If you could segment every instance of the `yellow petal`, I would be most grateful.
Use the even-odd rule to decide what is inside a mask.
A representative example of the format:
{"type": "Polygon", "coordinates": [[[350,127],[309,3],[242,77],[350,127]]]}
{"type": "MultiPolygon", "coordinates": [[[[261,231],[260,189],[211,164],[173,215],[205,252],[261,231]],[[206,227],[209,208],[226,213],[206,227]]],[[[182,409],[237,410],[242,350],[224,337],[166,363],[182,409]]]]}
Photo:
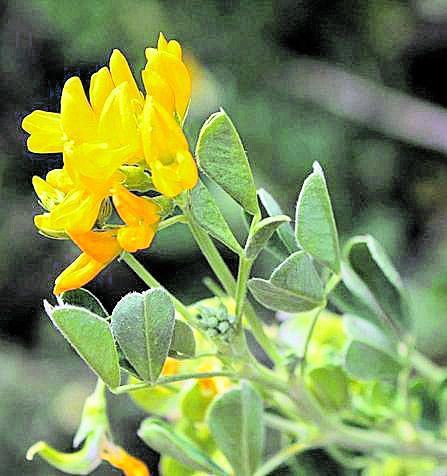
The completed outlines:
{"type": "Polygon", "coordinates": [[[173,163],[166,165],[159,161],[151,163],[152,180],[156,189],[165,196],[174,197],[186,190],[192,189],[196,185],[198,178],[198,174],[197,167],[189,151],[185,151],[177,154],[176,159],[173,163]]]}
{"type": "Polygon", "coordinates": [[[73,241],[83,252],[96,261],[106,264],[110,262],[121,252],[121,248],[117,240],[117,230],[108,230],[106,231],[91,231],[83,233],[75,232],[71,232],[70,236],[73,241]]]}
{"type": "Polygon", "coordinates": [[[175,110],[175,96],[173,91],[169,84],[158,74],[155,72],[147,69],[142,71],[142,77],[143,81],[147,94],[151,96],[154,100],[162,105],[169,113],[174,114],[175,110]]]}
{"type": "Polygon", "coordinates": [[[139,101],[143,100],[142,99],[142,95],[138,87],[125,56],[117,49],[114,49],[109,62],[111,75],[114,82],[115,86],[119,86],[122,83],[127,82],[129,86],[129,90],[130,96],[139,101]]]}
{"type": "Polygon", "coordinates": [[[53,222],[57,229],[61,228],[68,231],[86,232],[90,231],[96,221],[102,201],[104,197],[99,195],[91,194],[82,189],[69,192],[61,203],[53,209],[51,213],[53,222]]]}
{"type": "Polygon", "coordinates": [[[163,51],[167,50],[168,46],[168,43],[163,33],[161,32],[160,32],[158,40],[157,45],[158,50],[163,51]]]}
{"type": "Polygon", "coordinates": [[[63,169],[54,169],[49,172],[46,176],[46,182],[61,191],[67,193],[73,189],[74,185],[66,169],[62,168],[63,169]]]}
{"type": "Polygon", "coordinates": [[[25,131],[31,134],[27,141],[28,149],[34,153],[53,153],[62,152],[64,142],[66,138],[61,126],[61,117],[59,113],[54,113],[40,110],[36,110],[24,118],[22,122],[22,126],[25,131]]]}
{"type": "Polygon", "coordinates": [[[160,105],[150,97],[147,97],[144,108],[141,127],[144,156],[149,167],[153,161],[160,161],[165,164],[172,163],[175,159],[177,153],[181,151],[187,151],[189,148],[188,143],[182,129],[173,116],[160,105]]]}
{"type": "Polygon", "coordinates": [[[51,210],[62,201],[64,197],[64,193],[58,190],[50,184],[38,176],[34,176],[32,179],[32,183],[35,191],[39,199],[43,206],[47,210],[51,210]]]}
{"type": "Polygon", "coordinates": [[[158,223],[160,216],[158,215],[159,207],[154,202],[147,198],[134,195],[121,185],[114,188],[112,195],[113,202],[118,213],[123,221],[128,225],[138,225],[145,224],[152,225],[158,223]]]}
{"type": "Polygon", "coordinates": [[[107,265],[107,263],[99,262],[90,257],[87,254],[83,253],[55,279],[55,286],[53,292],[56,296],[66,291],[80,288],[89,282],[99,274],[107,265]]]}
{"type": "Polygon", "coordinates": [[[112,148],[117,148],[127,146],[136,154],[141,151],[140,138],[138,131],[136,118],[130,94],[129,83],[125,82],[116,87],[109,96],[105,104],[99,120],[99,127],[98,132],[99,140],[106,143],[112,148]]]}
{"type": "Polygon", "coordinates": [[[155,227],[151,225],[141,224],[143,225],[131,226],[125,226],[119,229],[117,237],[120,246],[127,251],[132,252],[148,248],[152,242],[155,235],[155,227]]]}
{"type": "Polygon", "coordinates": [[[109,70],[107,67],[103,67],[97,72],[92,75],[90,82],[89,96],[92,107],[95,113],[99,115],[100,114],[106,100],[114,88],[114,84],[109,70]]]}
{"type": "Polygon", "coordinates": [[[176,112],[183,121],[189,104],[191,95],[191,79],[188,71],[184,63],[176,56],[165,51],[160,51],[148,48],[146,52],[148,60],[145,70],[154,72],[166,81],[174,92],[175,98],[176,112]]]}
{"type": "Polygon", "coordinates": [[[61,109],[62,127],[69,139],[79,143],[86,142],[92,142],[96,139],[98,120],[87,99],[81,82],[79,77],[71,77],[65,84],[62,92],[61,103],[61,109]]]}

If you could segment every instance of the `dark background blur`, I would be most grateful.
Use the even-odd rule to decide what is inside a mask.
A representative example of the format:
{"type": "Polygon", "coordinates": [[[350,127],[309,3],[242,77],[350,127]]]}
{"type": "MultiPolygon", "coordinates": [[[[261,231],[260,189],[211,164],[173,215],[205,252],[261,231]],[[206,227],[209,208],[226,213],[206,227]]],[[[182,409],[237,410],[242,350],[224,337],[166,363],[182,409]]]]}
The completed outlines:
{"type": "MultiPolygon", "coordinates": [[[[38,235],[31,219],[39,211],[31,186],[31,175],[42,175],[60,164],[60,156],[34,156],[26,151],[20,124],[24,115],[37,107],[57,112],[62,85],[68,76],[78,74],[88,85],[88,76],[104,64],[113,48],[121,48],[137,71],[144,65],[144,47],[155,44],[159,31],[182,42],[193,74],[194,87],[188,130],[193,145],[202,122],[221,105],[232,117],[244,141],[259,184],[275,195],[286,211],[291,212],[301,183],[316,159],[324,166],[341,235],[370,232],[382,241],[411,289],[415,327],[420,347],[440,361],[447,360],[447,327],[444,322],[447,299],[447,160],[447,87],[447,3],[442,0],[373,0],[183,1],[131,0],[126,1],[0,0],[0,155],[1,204],[0,215],[0,474],[47,475],[57,474],[37,458],[32,464],[24,461],[25,450],[40,438],[68,451],[85,396],[92,390],[94,378],[42,315],[42,299],[50,297],[53,280],[78,252],[68,243],[51,241],[38,235]]],[[[189,303],[209,294],[200,279],[210,273],[189,237],[175,228],[161,232],[151,250],[139,256],[160,280],[189,303]]],[[[123,264],[115,263],[89,286],[111,308],[124,293],[144,287],[123,264]]],[[[117,440],[148,461],[151,456],[134,434],[142,415],[124,399],[111,398],[117,440]]],[[[243,230],[237,207],[216,190],[228,218],[242,236],[243,230]]],[[[256,273],[263,274],[272,264],[271,257],[262,256],[256,273]]],[[[334,466],[323,469],[311,470],[310,474],[337,474],[334,466]]],[[[111,467],[104,466],[94,474],[111,474],[111,467]]],[[[227,253],[228,264],[234,266],[234,257],[227,253]]]]}

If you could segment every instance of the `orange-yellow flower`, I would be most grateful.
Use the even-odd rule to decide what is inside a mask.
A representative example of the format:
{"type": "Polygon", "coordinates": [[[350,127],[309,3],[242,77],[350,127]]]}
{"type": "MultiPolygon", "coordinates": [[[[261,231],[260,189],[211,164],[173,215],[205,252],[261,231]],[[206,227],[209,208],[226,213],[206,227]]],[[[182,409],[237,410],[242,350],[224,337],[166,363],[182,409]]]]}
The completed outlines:
{"type": "Polygon", "coordinates": [[[71,238],[83,252],[79,257],[58,276],[55,282],[54,294],[58,295],[65,291],[79,288],[91,281],[98,274],[116,257],[120,254],[121,248],[116,237],[117,233],[115,229],[106,231],[91,231],[84,233],[72,233],[71,238]]]}
{"type": "Polygon", "coordinates": [[[128,191],[125,187],[118,185],[112,190],[112,199],[116,209],[121,218],[127,226],[123,227],[118,230],[117,239],[121,247],[127,251],[132,252],[149,247],[155,235],[157,224],[161,217],[158,214],[159,208],[154,202],[146,198],[137,196],[128,191]]]}
{"type": "Polygon", "coordinates": [[[107,440],[103,446],[101,454],[101,458],[109,463],[114,467],[123,471],[125,476],[150,476],[147,466],[139,459],[130,455],[122,447],[118,446],[107,440]]]}

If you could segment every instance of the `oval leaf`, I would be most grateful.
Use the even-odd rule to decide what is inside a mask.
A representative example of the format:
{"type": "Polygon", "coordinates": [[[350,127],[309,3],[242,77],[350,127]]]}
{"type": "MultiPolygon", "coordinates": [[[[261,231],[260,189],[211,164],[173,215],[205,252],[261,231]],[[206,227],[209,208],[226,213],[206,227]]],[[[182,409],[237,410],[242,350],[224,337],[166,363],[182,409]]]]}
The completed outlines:
{"type": "Polygon", "coordinates": [[[198,471],[224,476],[226,473],[203,453],[199,447],[189,439],[174,432],[172,428],[165,422],[157,419],[149,418],[143,421],[138,431],[138,436],[149,446],[157,451],[164,456],[169,456],[186,466],[190,467],[198,471]]]}
{"type": "Polygon", "coordinates": [[[51,309],[47,306],[47,310],[50,310],[49,315],[53,323],[81,357],[91,368],[109,387],[114,388],[120,385],[120,372],[118,355],[113,336],[107,321],[95,314],[83,308],[68,305],[51,309]]]}
{"type": "Polygon", "coordinates": [[[349,401],[349,382],[345,373],[341,367],[330,365],[328,366],[315,368],[309,372],[308,378],[311,390],[322,405],[330,411],[340,411],[348,405],[349,401]]]}
{"type": "Polygon", "coordinates": [[[214,181],[248,212],[254,215],[259,212],[256,190],[251,169],[241,140],[232,122],[224,110],[220,110],[209,117],[201,129],[196,148],[196,156],[200,169],[214,181]]]}
{"type": "Polygon", "coordinates": [[[127,359],[135,369],[143,380],[155,383],[161,372],[164,363],[167,358],[173,335],[175,318],[175,311],[171,299],[163,289],[157,288],[141,294],[137,293],[130,293],[119,301],[112,313],[112,330],[127,359]]]}
{"type": "Polygon", "coordinates": [[[398,351],[396,345],[382,330],[372,323],[366,320],[353,315],[343,315],[343,322],[344,328],[348,336],[353,340],[363,342],[381,351],[389,354],[398,360],[398,351]]]}
{"type": "Polygon", "coordinates": [[[273,310],[288,312],[290,313],[307,311],[319,306],[315,303],[301,299],[291,292],[275,286],[269,281],[258,278],[253,278],[248,283],[248,287],[256,300],[267,308],[273,310]]]}
{"type": "Polygon", "coordinates": [[[400,277],[381,245],[370,235],[354,237],[346,245],[344,253],[348,263],[343,270],[343,281],[353,294],[362,300],[379,317],[385,315],[400,327],[410,327],[407,295],[400,277]]]}
{"type": "Polygon", "coordinates": [[[82,288],[71,290],[62,293],[59,298],[62,303],[66,305],[71,305],[84,308],[94,313],[101,317],[105,318],[109,317],[109,315],[99,299],[86,289],[82,288]]]}
{"type": "Polygon", "coordinates": [[[353,340],[348,347],[345,356],[345,368],[347,372],[357,379],[367,380],[394,381],[400,370],[400,365],[392,356],[364,342],[353,340]]]}
{"type": "MultiPolygon", "coordinates": [[[[299,250],[298,249],[292,227],[289,223],[283,223],[277,228],[276,233],[284,246],[285,246],[289,253],[292,253],[299,250]]],[[[259,198],[263,207],[269,216],[285,215],[284,214],[281,208],[272,196],[264,189],[259,189],[258,194],[259,198]]]]}
{"type": "Polygon", "coordinates": [[[273,271],[270,281],[274,286],[284,289],[294,294],[299,298],[310,301],[319,306],[324,300],[324,289],[320,278],[314,267],[313,263],[307,254],[303,251],[298,251],[290,256],[273,271]]]}
{"type": "Polygon", "coordinates": [[[245,254],[248,259],[254,260],[260,252],[267,244],[272,235],[282,224],[290,222],[290,218],[284,215],[278,215],[280,216],[269,217],[264,219],[257,223],[253,232],[248,239],[245,248],[245,254]]]}
{"type": "Polygon", "coordinates": [[[233,234],[220,210],[216,204],[214,199],[204,184],[199,180],[196,186],[191,192],[192,212],[199,225],[213,237],[220,241],[237,254],[242,254],[242,249],[233,234]]]}
{"type": "Polygon", "coordinates": [[[179,359],[187,359],[195,356],[196,344],[193,331],[190,326],[183,322],[179,320],[175,320],[174,334],[173,335],[169,352],[169,356],[179,359]]]}
{"type": "Polygon", "coordinates": [[[263,406],[261,397],[254,387],[247,382],[242,382],[241,387],[228,391],[216,399],[210,406],[207,419],[211,433],[219,448],[225,455],[237,475],[244,476],[249,476],[253,475],[260,463],[263,455],[265,434],[263,406]]]}
{"type": "MultiPolygon", "coordinates": [[[[287,249],[277,235],[273,234],[267,244],[266,250],[272,254],[277,260],[283,260],[287,258],[289,254],[287,249]]],[[[243,222],[248,233],[250,231],[251,223],[253,217],[242,209],[242,214],[243,222]]]]}
{"type": "Polygon", "coordinates": [[[314,163],[314,172],[305,180],[298,199],[296,211],[296,217],[295,234],[298,244],[307,252],[317,260],[330,269],[337,275],[340,271],[340,255],[338,235],[330,199],[324,175],[322,170],[318,163],[314,163]]]}

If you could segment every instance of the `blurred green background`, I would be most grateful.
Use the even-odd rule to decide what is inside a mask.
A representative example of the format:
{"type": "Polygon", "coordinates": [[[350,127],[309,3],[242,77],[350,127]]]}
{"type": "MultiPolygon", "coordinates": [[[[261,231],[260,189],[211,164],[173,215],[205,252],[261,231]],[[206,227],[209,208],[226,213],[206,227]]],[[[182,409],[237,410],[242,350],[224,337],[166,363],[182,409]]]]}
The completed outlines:
{"type": "MultiPolygon", "coordinates": [[[[447,3],[442,0],[332,0],[224,1],[130,0],[126,1],[0,0],[0,93],[1,97],[0,172],[1,187],[0,280],[0,474],[47,475],[58,474],[36,458],[32,464],[24,461],[25,450],[39,438],[68,450],[79,419],[82,402],[94,385],[94,378],[42,315],[42,300],[50,296],[53,280],[78,252],[67,243],[47,240],[37,234],[31,218],[40,211],[31,189],[31,175],[42,175],[61,163],[58,156],[33,156],[26,151],[20,120],[35,107],[57,111],[62,84],[71,75],[80,75],[87,86],[89,75],[105,64],[113,47],[123,50],[137,72],[144,65],[144,47],[155,44],[159,31],[182,41],[195,81],[188,130],[192,145],[202,122],[222,105],[236,124],[253,165],[258,184],[273,193],[287,212],[292,212],[299,188],[316,159],[325,169],[340,232],[344,238],[353,233],[372,233],[384,244],[411,289],[414,321],[419,347],[441,362],[447,361],[447,327],[444,322],[447,299],[447,112],[441,108],[447,105],[447,3]]],[[[189,237],[174,228],[160,233],[150,251],[139,255],[156,276],[189,303],[209,294],[200,280],[210,272],[189,237]]],[[[156,458],[134,435],[142,415],[125,398],[111,398],[117,441],[156,466],[156,458]]],[[[110,308],[127,291],[144,287],[123,264],[115,263],[89,286],[110,308]]],[[[216,190],[227,216],[242,237],[243,229],[237,207],[216,190]]],[[[310,469],[309,474],[344,474],[319,453],[318,469],[310,469]]],[[[263,256],[255,271],[260,275],[272,265],[271,257],[263,256]]],[[[110,467],[103,466],[95,474],[112,474],[110,467]]],[[[224,254],[231,267],[235,268],[234,256],[224,254]]]]}

